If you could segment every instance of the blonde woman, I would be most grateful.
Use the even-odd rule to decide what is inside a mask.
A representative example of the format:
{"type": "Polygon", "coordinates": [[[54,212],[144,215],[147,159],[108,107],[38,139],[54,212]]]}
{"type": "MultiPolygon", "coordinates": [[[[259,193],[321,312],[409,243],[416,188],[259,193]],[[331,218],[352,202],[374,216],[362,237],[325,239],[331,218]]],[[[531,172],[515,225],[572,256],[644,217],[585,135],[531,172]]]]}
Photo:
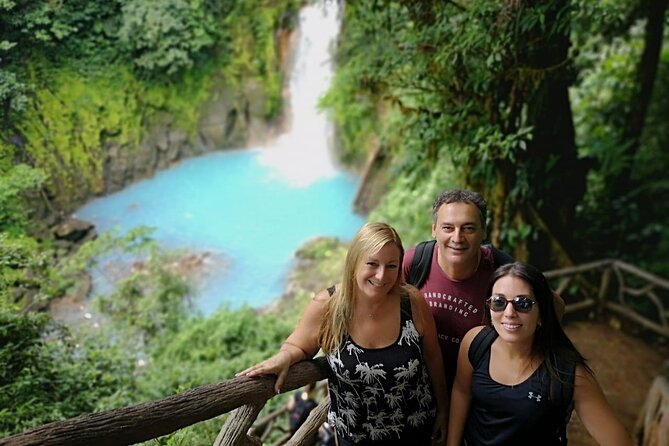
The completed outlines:
{"type": "Polygon", "coordinates": [[[339,445],[418,445],[444,442],[447,428],[447,398],[443,366],[433,318],[422,295],[413,287],[403,284],[401,275],[404,250],[399,236],[393,228],[383,223],[366,223],[357,233],[350,245],[341,285],[320,293],[311,301],[297,327],[274,356],[241,372],[237,376],[277,375],[275,390],[279,392],[291,364],[314,356],[322,348],[330,368],[329,387],[331,404],[327,420],[334,428],[339,445]]]}

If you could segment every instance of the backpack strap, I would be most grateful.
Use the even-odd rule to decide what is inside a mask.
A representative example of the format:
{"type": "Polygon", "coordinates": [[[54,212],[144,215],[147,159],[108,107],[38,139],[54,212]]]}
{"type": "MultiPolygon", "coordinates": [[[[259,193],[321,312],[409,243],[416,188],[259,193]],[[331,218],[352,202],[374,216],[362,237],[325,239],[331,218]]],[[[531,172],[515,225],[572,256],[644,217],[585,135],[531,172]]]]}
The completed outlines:
{"type": "MultiPolygon", "coordinates": [[[[432,262],[433,253],[436,240],[423,241],[417,244],[408,273],[407,281],[406,282],[420,289],[428,278],[432,262]]],[[[494,267],[495,269],[502,265],[512,263],[516,260],[512,256],[490,244],[482,245],[490,250],[492,254],[494,267]]]]}
{"type": "Polygon", "coordinates": [[[472,341],[469,348],[468,355],[469,361],[474,369],[480,362],[486,352],[497,337],[497,333],[491,326],[485,326],[475,337],[472,341]]]}
{"type": "Polygon", "coordinates": [[[420,289],[428,278],[431,266],[433,253],[436,240],[429,240],[418,243],[415,250],[411,265],[408,272],[407,282],[419,289],[420,289]]]}
{"type": "Polygon", "coordinates": [[[413,320],[412,314],[412,310],[410,297],[408,293],[404,290],[402,290],[400,296],[400,310],[403,315],[409,320],[413,320]]]}
{"type": "Polygon", "coordinates": [[[516,260],[512,256],[505,252],[497,248],[491,244],[482,245],[491,250],[492,255],[493,259],[494,268],[496,269],[500,266],[514,262],[516,260]]]}
{"type": "Polygon", "coordinates": [[[559,421],[557,434],[561,445],[567,445],[566,429],[574,407],[573,396],[576,364],[569,365],[567,370],[558,370],[559,380],[553,376],[549,376],[550,384],[550,394],[552,398],[555,395],[558,399],[554,406],[558,412],[555,419],[559,421]]]}

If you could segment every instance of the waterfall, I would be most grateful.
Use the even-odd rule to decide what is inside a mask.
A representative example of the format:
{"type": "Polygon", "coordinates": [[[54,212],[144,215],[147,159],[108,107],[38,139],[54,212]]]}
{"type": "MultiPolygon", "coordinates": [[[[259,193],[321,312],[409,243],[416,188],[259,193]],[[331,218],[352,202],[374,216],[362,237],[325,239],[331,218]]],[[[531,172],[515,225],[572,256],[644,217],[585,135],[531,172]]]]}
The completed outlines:
{"type": "Polygon", "coordinates": [[[286,100],[288,131],[262,151],[259,159],[261,163],[272,168],[274,173],[295,186],[305,187],[320,179],[334,176],[338,171],[332,156],[332,148],[334,129],[325,112],[318,110],[318,101],[328,88],[334,72],[333,55],[335,42],[340,28],[340,6],[338,1],[324,1],[303,7],[299,15],[298,34],[294,58],[289,76],[289,96],[286,100]]]}
{"type": "MultiPolygon", "coordinates": [[[[159,172],[151,178],[135,183],[116,193],[90,201],[75,213],[78,217],[94,223],[100,233],[119,225],[123,231],[141,225],[155,228],[154,236],[163,247],[183,249],[203,262],[191,272],[196,289],[193,296],[198,309],[208,315],[224,303],[233,308],[245,304],[256,306],[265,305],[282,294],[294,260],[294,252],[313,237],[328,236],[349,240],[365,220],[353,210],[352,203],[359,179],[355,174],[339,169],[332,157],[333,126],[326,114],[317,110],[318,100],[327,89],[333,74],[332,51],[339,29],[339,2],[327,0],[315,5],[307,5],[301,10],[291,68],[287,77],[288,92],[286,111],[287,131],[266,147],[218,151],[182,161],[177,165],[159,172]]],[[[104,294],[114,285],[108,269],[94,274],[94,291],[104,294]]]]}

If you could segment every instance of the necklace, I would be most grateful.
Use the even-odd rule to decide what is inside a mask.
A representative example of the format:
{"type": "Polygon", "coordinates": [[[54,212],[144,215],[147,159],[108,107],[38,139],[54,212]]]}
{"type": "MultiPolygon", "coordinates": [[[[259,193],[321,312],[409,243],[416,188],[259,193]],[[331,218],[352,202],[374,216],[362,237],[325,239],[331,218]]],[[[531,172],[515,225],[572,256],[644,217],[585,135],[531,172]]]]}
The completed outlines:
{"type": "Polygon", "coordinates": [[[532,358],[531,358],[527,361],[526,361],[524,366],[517,375],[516,378],[511,386],[513,390],[517,385],[521,384],[520,380],[525,371],[531,366],[532,362],[532,358]]]}

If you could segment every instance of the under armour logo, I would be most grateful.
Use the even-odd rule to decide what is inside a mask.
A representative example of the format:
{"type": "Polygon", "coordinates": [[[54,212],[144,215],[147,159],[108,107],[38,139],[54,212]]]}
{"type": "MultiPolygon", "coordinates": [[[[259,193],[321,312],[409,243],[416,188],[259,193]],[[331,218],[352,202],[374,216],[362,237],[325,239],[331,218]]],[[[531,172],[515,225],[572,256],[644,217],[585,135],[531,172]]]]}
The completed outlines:
{"type": "Polygon", "coordinates": [[[534,393],[532,392],[528,392],[528,398],[530,399],[534,399],[538,402],[540,402],[542,397],[540,394],[534,395],[534,393]]]}

